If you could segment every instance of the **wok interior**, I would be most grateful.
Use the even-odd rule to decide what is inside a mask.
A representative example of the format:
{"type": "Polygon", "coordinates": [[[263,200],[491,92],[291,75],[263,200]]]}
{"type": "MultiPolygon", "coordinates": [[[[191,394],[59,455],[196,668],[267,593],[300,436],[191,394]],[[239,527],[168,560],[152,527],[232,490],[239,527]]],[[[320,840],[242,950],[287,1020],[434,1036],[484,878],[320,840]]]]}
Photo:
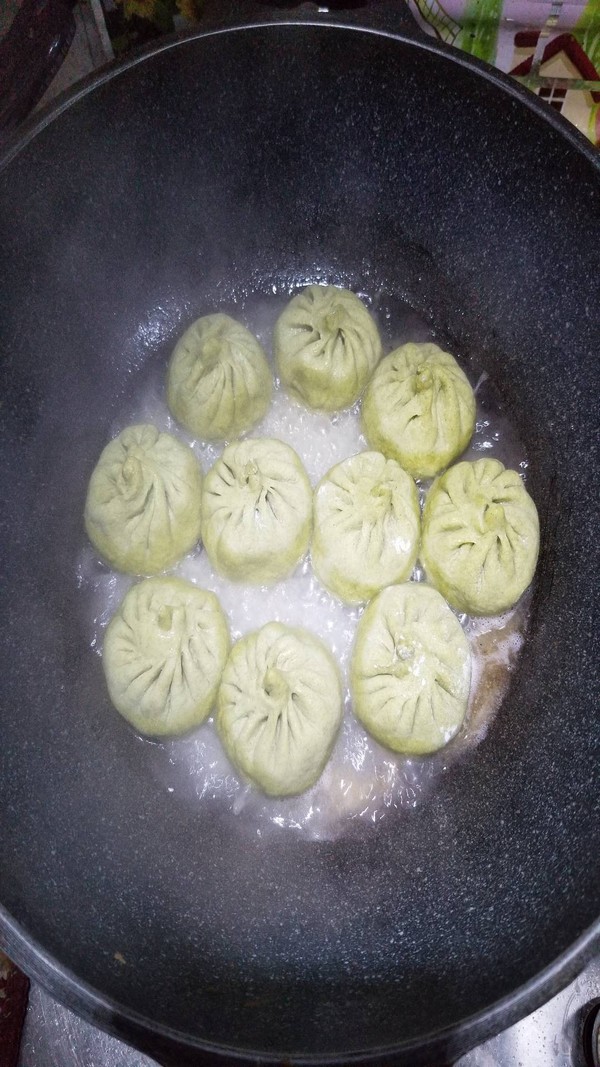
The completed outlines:
{"type": "MultiPolygon", "coordinates": [[[[121,1007],[197,1041],[268,1052],[328,1054],[386,1047],[450,1026],[504,997],[555,960],[598,916],[599,746],[591,679],[593,577],[581,561],[593,558],[593,404],[584,400],[598,375],[592,356],[597,178],[589,161],[543,120],[488,82],[422,47],[352,30],[277,25],[189,41],[127,70],[77,101],[29,143],[0,176],[2,295],[2,533],[6,556],[0,819],[0,900],[26,933],[75,975],[121,1007]],[[422,809],[330,844],[250,839],[241,820],[179,803],[144,772],[144,747],[109,708],[100,661],[85,644],[75,570],[84,535],[81,517],[87,480],[114,420],[131,400],[148,361],[165,359],[177,334],[194,316],[233,303],[239,307],[270,287],[323,280],[408,302],[469,365],[487,368],[528,447],[530,489],[540,510],[543,540],[532,627],[514,684],[485,742],[468,761],[454,768],[422,809]]],[[[28,964],[62,997],[124,1033],[124,1022],[32,955],[28,964]]]]}

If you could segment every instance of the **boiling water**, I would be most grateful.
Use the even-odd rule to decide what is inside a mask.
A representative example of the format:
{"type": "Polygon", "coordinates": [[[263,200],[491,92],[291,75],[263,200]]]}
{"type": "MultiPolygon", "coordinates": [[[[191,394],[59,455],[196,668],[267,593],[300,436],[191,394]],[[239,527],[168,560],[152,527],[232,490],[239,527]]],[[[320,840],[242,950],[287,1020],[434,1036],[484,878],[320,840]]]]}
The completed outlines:
{"type": "MultiPolygon", "coordinates": [[[[469,639],[474,660],[469,709],[463,729],[443,751],[428,758],[403,758],[380,747],[353,717],[348,686],[349,660],[361,607],[346,606],[325,591],[313,574],[309,558],[303,560],[290,578],[271,587],[251,587],[230,582],[216,574],[201,547],[180,562],[173,572],[217,594],[228,617],[233,640],[273,620],[310,629],[332,650],[342,669],[345,691],[344,720],[331,758],[316,786],[298,798],[268,799],[238,776],[222,750],[212,718],[189,737],[157,743],[139,739],[148,773],[154,775],[156,786],[188,804],[225,806],[255,834],[286,831],[314,838],[333,838],[343,833],[357,820],[378,822],[400,809],[412,809],[429,795],[440,775],[484,737],[487,727],[500,705],[523,642],[528,610],[527,596],[510,612],[501,617],[481,619],[458,616],[469,639]]],[[[359,406],[332,416],[311,411],[290,399],[276,382],[272,406],[251,436],[273,436],[291,444],[300,456],[314,486],[332,465],[368,447],[360,429],[359,406]]],[[[511,423],[503,416],[488,377],[482,372],[472,381],[478,400],[476,432],[463,458],[493,456],[525,475],[528,461],[511,423]]],[[[221,453],[224,446],[187,439],[170,417],[164,398],[165,359],[159,359],[138,372],[135,397],[112,428],[113,435],[132,422],[150,422],[189,441],[205,472],[221,453]]],[[[133,580],[105,569],[89,545],[83,549],[78,567],[78,585],[87,599],[90,646],[101,655],[103,631],[133,580]]],[[[273,326],[290,293],[243,300],[234,307],[219,307],[245,322],[269,353],[273,326]]],[[[378,318],[389,349],[407,340],[438,340],[431,328],[408,307],[387,311],[360,294],[378,318]]],[[[412,578],[422,581],[423,573],[417,565],[412,578]]],[[[430,483],[419,485],[423,498],[430,483]]]]}

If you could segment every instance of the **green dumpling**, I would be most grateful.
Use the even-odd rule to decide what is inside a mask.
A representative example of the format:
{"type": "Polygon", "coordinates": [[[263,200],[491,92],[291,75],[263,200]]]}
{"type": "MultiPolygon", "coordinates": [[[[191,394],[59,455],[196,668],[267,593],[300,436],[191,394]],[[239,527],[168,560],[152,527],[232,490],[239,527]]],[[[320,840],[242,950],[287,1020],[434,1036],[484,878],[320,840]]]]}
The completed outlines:
{"type": "Polygon", "coordinates": [[[103,665],[111,701],[119,712],[139,733],[150,736],[166,736],[184,733],[202,723],[213,707],[230,646],[228,625],[216,595],[179,578],[159,577],[144,580],[131,588],[108,626],[104,640],[103,665]]]}
{"type": "Polygon", "coordinates": [[[282,382],[295,395],[311,407],[331,412],[351,405],[358,399],[381,356],[381,344],[376,324],[361,300],[353,292],[334,286],[310,285],[292,299],[277,321],[274,334],[274,351],[282,382]]]}
{"type": "Polygon", "coordinates": [[[362,452],[333,467],[322,480],[316,490],[314,500],[314,529],[311,553],[313,568],[324,585],[343,600],[350,603],[368,600],[384,586],[409,578],[416,561],[420,529],[420,509],[417,489],[413,480],[396,461],[385,458],[380,452],[362,452]]]}
{"type": "Polygon", "coordinates": [[[84,515],[88,536],[101,555],[116,569],[135,575],[147,575],[157,573],[171,566],[196,545],[200,536],[202,473],[192,450],[168,433],[161,433],[154,425],[142,424],[128,427],[105,447],[90,479],[84,515]]]}
{"type": "Polygon", "coordinates": [[[261,584],[276,581],[289,575],[308,548],[312,524],[312,490],[302,463],[293,449],[279,440],[264,438],[248,438],[228,446],[205,477],[202,510],[202,537],[209,559],[218,572],[229,579],[261,584]]]}
{"type": "Polygon", "coordinates": [[[456,617],[437,591],[422,583],[411,582],[387,587],[368,605],[358,625],[350,672],[354,712],[369,732],[384,746],[407,755],[426,755],[437,751],[450,741],[462,725],[468,705],[471,674],[471,657],[468,641],[456,617]]]}
{"type": "Polygon", "coordinates": [[[271,373],[264,353],[257,339],[243,325],[227,315],[218,313],[199,318],[189,327],[176,344],[168,369],[167,388],[168,405],[175,419],[196,437],[203,439],[231,439],[248,430],[264,416],[270,404],[272,391],[271,373]]]}
{"type": "Polygon", "coordinates": [[[467,447],[475,427],[476,403],[474,394],[467,378],[452,355],[443,351],[435,344],[410,342],[401,346],[385,358],[376,370],[366,391],[362,406],[362,426],[370,446],[397,460],[405,470],[415,478],[432,477],[451,463],[467,447]]]}
{"type": "Polygon", "coordinates": [[[217,729],[231,762],[264,792],[272,796],[285,796],[298,794],[310,788],[319,778],[330,755],[342,719],[342,688],[338,669],[330,653],[316,637],[304,629],[292,628],[273,622],[244,637],[234,645],[226,665],[218,695],[217,729]]]}
{"type": "Polygon", "coordinates": [[[428,494],[424,510],[421,558],[429,579],[453,607],[460,611],[475,615],[495,615],[506,611],[516,603],[533,578],[539,552],[539,522],[535,503],[529,495],[518,472],[506,469],[498,460],[490,458],[456,464],[435,481],[428,494]]]}

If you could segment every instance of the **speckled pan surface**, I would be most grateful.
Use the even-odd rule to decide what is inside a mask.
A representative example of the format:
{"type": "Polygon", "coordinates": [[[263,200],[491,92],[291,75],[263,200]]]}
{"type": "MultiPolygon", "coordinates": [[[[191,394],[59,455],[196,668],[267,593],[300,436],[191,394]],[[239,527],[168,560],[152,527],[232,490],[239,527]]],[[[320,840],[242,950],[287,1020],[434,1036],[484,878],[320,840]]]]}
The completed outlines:
{"type": "Polygon", "coordinates": [[[600,184],[597,163],[560,123],[438,48],[341,28],[278,25],[201,38],[160,52],[83,95],[27,143],[0,174],[1,536],[3,549],[0,752],[0,894],[5,941],[57,993],[104,1024],[154,1049],[176,1031],[185,1044],[327,1059],[403,1046],[405,1063],[425,1062],[428,1035],[480,1017],[434,1046],[456,1051],[502,1025],[569,976],[560,967],[533,983],[597,923],[600,912],[600,737],[597,726],[598,629],[593,620],[597,567],[597,244],[600,184]],[[164,362],[184,324],[216,307],[243,310],[252,293],[319,280],[382,291],[388,304],[404,300],[431,321],[441,342],[489,371],[528,447],[530,490],[541,514],[542,550],[531,632],[512,689],[486,740],[471,759],[451,770],[427,805],[331,843],[250,839],[242,821],[180,804],[147,773],[147,748],[110,713],[99,660],[84,643],[73,562],[84,535],[81,518],[87,481],[114,418],[134,396],[137,376],[154,361],[164,362]],[[481,1016],[529,982],[533,989],[481,1016]],[[22,934],[38,946],[26,955],[22,934]]]}

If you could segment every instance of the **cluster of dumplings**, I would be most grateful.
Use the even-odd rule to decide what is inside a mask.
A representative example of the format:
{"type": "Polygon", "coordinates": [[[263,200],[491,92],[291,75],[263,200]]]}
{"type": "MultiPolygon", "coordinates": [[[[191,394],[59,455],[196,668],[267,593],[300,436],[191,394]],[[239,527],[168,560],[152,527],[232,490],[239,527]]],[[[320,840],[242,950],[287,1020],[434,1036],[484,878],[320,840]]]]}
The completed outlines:
{"type": "Polygon", "coordinates": [[[362,427],[370,449],[333,466],[313,491],[300,458],[290,446],[276,439],[243,437],[266,413],[273,395],[270,368],[258,340],[241,324],[221,313],[196,320],[176,343],[167,371],[167,399],[172,416],[196,439],[230,441],[205,478],[190,446],[151,425],[130,426],[106,446],[91,476],[85,508],[86,530],[98,553],[114,568],[145,579],[132,586],[107,628],[102,660],[113,706],[144,736],[169,736],[187,732],[206,720],[216,705],[216,728],[233,766],[270,796],[295,795],[314,785],[328,760],[342,719],[343,693],[339,669],[327,647],[309,631],[273,622],[231,644],[227,619],[215,594],[165,573],[201,541],[214,569],[228,580],[259,585],[286,579],[310,547],[312,567],[321,584],[347,604],[368,604],[359,621],[349,673],[354,714],[380,743],[398,753],[424,756],[441,748],[459,731],[467,710],[471,677],[470,647],[455,612],[496,616],[515,604],[533,578],[539,546],[538,512],[519,475],[492,458],[452,464],[468,444],[475,429],[475,398],[468,380],[453,356],[433,344],[406,343],[382,359],[381,339],[371,314],[355,294],[337,287],[312,285],[290,300],[274,330],[274,354],[283,388],[305,405],[332,413],[362,398],[362,427]],[[421,515],[416,479],[434,478],[421,515]],[[418,558],[424,567],[428,583],[409,581],[418,558]]]}

